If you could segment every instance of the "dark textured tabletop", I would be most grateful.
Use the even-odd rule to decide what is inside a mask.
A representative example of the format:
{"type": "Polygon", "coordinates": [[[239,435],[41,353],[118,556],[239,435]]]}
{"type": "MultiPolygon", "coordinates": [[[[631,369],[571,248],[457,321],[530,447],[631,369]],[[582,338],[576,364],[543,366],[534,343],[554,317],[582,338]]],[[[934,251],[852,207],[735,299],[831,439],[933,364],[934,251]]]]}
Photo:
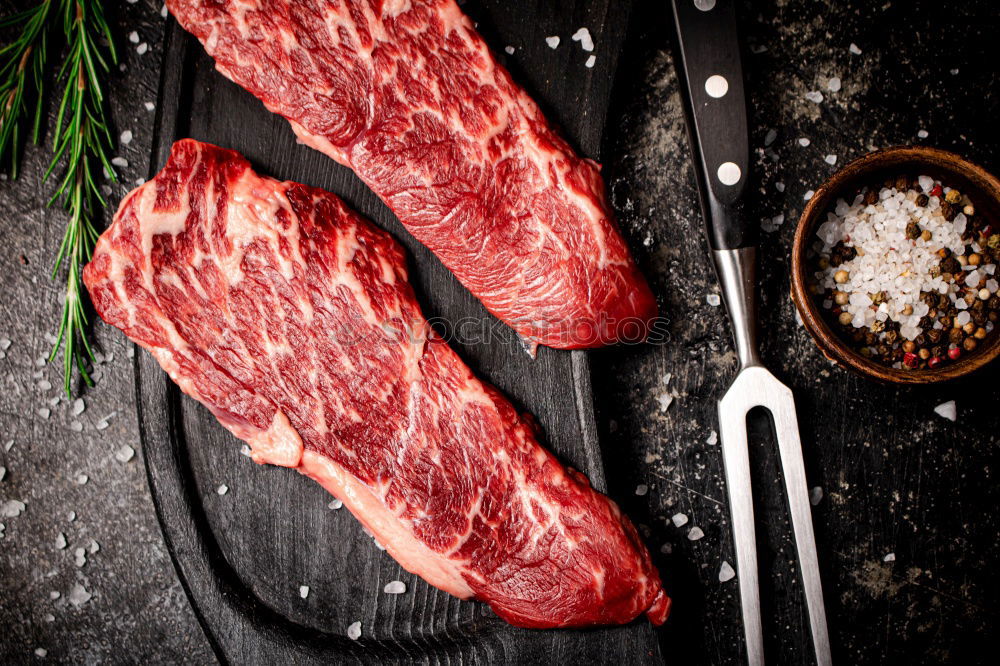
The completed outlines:
{"type": "MultiPolygon", "coordinates": [[[[805,196],[841,165],[877,147],[914,143],[950,149],[999,172],[1000,9],[992,2],[825,2],[780,0],[744,4],[741,22],[751,114],[754,189],[747,204],[750,216],[762,222],[762,304],[766,361],[796,393],[835,654],[841,663],[988,663],[982,655],[998,628],[998,537],[996,468],[1000,433],[996,367],[972,379],[936,388],[879,387],[826,363],[796,319],[788,295],[789,247],[805,196]],[[955,424],[936,415],[933,407],[952,398],[959,408],[955,424]]],[[[44,208],[49,189],[37,185],[48,148],[28,147],[21,179],[0,181],[4,239],[0,254],[5,295],[0,313],[0,560],[0,662],[23,663],[44,658],[75,663],[211,663],[216,660],[171,565],[150,500],[138,436],[130,345],[118,332],[98,323],[97,385],[72,401],[61,394],[61,366],[45,364],[59,308],[57,283],[47,277],[65,221],[62,211],[44,208]],[[13,499],[26,505],[19,515],[5,509],[13,499]]],[[[662,4],[638,0],[617,76],[602,161],[623,229],[670,322],[670,342],[591,353],[599,425],[610,493],[641,526],[675,601],[675,613],[660,636],[668,663],[739,663],[742,655],[737,580],[719,582],[720,567],[734,560],[718,446],[714,444],[714,403],[736,371],[724,312],[706,299],[718,291],[704,245],[673,54],[673,26],[662,4]]],[[[160,2],[109,3],[123,60],[108,84],[116,134],[131,132],[130,142],[119,141],[123,182],[108,185],[113,204],[150,171],[153,120],[158,102],[164,26],[160,2]]],[[[758,505],[765,632],[776,663],[811,663],[808,637],[778,463],[764,440],[752,449],[758,505]]],[[[0,3],[4,16],[15,5],[0,3]]]]}

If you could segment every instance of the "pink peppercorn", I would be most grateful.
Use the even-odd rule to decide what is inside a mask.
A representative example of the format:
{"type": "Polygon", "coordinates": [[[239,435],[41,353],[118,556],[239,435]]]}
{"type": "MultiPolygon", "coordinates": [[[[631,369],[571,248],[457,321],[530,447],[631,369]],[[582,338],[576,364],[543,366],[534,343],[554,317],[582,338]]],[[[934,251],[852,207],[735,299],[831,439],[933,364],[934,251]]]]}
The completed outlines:
{"type": "Polygon", "coordinates": [[[937,185],[931,190],[930,195],[940,197],[943,195],[943,189],[941,185],[937,185]]]}
{"type": "Polygon", "coordinates": [[[928,361],[928,367],[932,369],[939,365],[943,359],[939,356],[933,356],[928,361]]]}
{"type": "Polygon", "coordinates": [[[918,362],[918,358],[916,354],[910,352],[906,352],[903,357],[903,364],[908,367],[913,368],[917,366],[918,362]]]}
{"type": "Polygon", "coordinates": [[[948,355],[951,360],[957,360],[961,355],[961,350],[959,347],[955,347],[948,350],[948,355]]]}

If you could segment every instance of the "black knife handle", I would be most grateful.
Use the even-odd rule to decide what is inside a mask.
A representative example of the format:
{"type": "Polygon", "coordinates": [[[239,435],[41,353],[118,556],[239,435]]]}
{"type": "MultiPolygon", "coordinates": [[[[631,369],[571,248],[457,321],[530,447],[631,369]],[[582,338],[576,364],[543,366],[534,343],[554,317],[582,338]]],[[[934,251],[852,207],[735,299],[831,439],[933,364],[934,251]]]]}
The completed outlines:
{"type": "Polygon", "coordinates": [[[755,246],[757,242],[756,227],[748,225],[742,216],[742,197],[749,175],[749,156],[746,105],[734,0],[672,0],[677,29],[692,128],[689,133],[698,173],[710,244],[715,251],[755,246]]]}

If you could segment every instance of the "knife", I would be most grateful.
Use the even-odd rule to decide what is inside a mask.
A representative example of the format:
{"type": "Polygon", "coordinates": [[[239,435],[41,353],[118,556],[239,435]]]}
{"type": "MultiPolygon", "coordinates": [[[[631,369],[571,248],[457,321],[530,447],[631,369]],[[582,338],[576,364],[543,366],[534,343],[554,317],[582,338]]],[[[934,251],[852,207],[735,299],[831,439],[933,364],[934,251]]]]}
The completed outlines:
{"type": "Polygon", "coordinates": [[[734,0],[672,0],[689,108],[689,136],[695,163],[711,252],[731,323],[740,367],[736,378],[718,404],[721,447],[735,546],[742,615],[749,665],[761,666],[764,662],[753,507],[746,420],[749,410],[764,406],[772,416],[793,527],[816,660],[819,666],[831,665],[831,652],[793,393],[764,367],[757,344],[755,283],[757,235],[743,217],[742,198],[749,175],[749,153],[745,97],[734,0]]]}

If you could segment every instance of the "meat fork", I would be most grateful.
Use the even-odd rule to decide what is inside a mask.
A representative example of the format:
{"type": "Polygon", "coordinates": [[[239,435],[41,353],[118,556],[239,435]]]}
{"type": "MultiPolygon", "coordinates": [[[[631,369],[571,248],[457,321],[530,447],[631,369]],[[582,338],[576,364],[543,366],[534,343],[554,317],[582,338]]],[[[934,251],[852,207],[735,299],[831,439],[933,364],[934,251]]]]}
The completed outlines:
{"type": "Polygon", "coordinates": [[[742,197],[749,170],[747,120],[734,0],[672,0],[689,102],[689,136],[697,167],[699,186],[713,259],[732,326],[740,368],[735,380],[718,404],[722,454],[735,543],[741,605],[749,664],[759,666],[764,663],[755,535],[746,418],[751,408],[764,407],[771,413],[782,466],[815,653],[818,666],[830,666],[831,653],[793,393],[764,367],[758,349],[756,325],[756,234],[742,217],[742,197]]]}

